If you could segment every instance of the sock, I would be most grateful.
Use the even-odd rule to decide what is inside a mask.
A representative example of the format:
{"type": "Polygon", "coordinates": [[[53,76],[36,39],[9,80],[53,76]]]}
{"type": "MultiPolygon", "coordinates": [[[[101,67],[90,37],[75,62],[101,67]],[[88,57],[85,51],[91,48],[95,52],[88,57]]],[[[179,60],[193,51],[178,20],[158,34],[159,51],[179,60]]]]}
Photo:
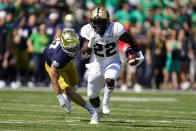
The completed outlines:
{"type": "Polygon", "coordinates": [[[99,107],[95,108],[94,108],[96,112],[102,112],[102,109],[100,105],[99,107]]]}
{"type": "Polygon", "coordinates": [[[104,96],[102,104],[109,104],[110,99],[112,95],[113,90],[108,89],[105,85],[104,90],[104,96]]]}
{"type": "Polygon", "coordinates": [[[66,98],[70,103],[71,105],[71,100],[64,92],[65,96],[65,100],[66,98]]]}
{"type": "Polygon", "coordinates": [[[85,110],[86,108],[88,110],[90,114],[92,114],[96,111],[94,109],[91,105],[86,102],[85,106],[85,110]]]}

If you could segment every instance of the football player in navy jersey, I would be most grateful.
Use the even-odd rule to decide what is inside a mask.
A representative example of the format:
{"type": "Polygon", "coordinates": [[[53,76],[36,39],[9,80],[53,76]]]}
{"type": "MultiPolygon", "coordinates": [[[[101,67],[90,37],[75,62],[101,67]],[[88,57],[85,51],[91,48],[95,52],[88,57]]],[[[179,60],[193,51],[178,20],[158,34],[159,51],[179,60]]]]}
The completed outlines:
{"type": "Polygon", "coordinates": [[[79,105],[85,108],[89,111],[91,115],[94,113],[94,108],[89,104],[77,93],[74,91],[73,87],[77,86],[78,80],[77,71],[74,65],[74,64],[73,60],[79,51],[80,46],[80,42],[78,37],[75,33],[75,32],[71,30],[68,30],[63,32],[61,36],[55,40],[46,48],[44,52],[45,58],[45,67],[51,79],[51,82],[55,93],[60,103],[60,106],[66,108],[64,109],[68,112],[66,113],[71,113],[71,105],[68,99],[68,97],[73,101],[79,105]]]}
{"type": "MultiPolygon", "coordinates": [[[[79,25],[78,27],[79,23],[77,21],[76,17],[74,13],[69,13],[65,15],[63,19],[63,22],[57,25],[56,29],[56,33],[55,34],[54,39],[59,38],[62,33],[63,32],[67,30],[72,30],[76,32],[76,33],[79,32],[79,25]]],[[[78,72],[78,77],[79,81],[78,84],[80,86],[87,86],[85,85],[86,83],[84,79],[84,75],[86,70],[85,65],[85,64],[89,62],[89,59],[86,59],[82,57],[81,52],[79,52],[79,53],[75,59],[74,62],[78,72]]]]}

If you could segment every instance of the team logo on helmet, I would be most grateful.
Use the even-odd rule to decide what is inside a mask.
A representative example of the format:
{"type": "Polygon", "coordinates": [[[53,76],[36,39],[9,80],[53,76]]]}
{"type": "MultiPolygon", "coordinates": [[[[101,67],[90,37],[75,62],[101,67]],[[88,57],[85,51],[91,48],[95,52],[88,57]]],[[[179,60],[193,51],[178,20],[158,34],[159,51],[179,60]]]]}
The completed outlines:
{"type": "Polygon", "coordinates": [[[93,27],[95,31],[99,33],[101,35],[103,35],[105,31],[108,27],[109,23],[109,14],[107,10],[103,7],[98,7],[96,8],[95,8],[92,12],[90,16],[90,23],[92,27],[93,27]]]}
{"type": "Polygon", "coordinates": [[[64,52],[65,51],[68,55],[73,57],[77,55],[79,48],[79,39],[78,37],[73,30],[67,30],[65,31],[64,31],[60,37],[60,40],[61,46],[64,52]]]}
{"type": "Polygon", "coordinates": [[[103,7],[98,7],[94,9],[91,14],[90,19],[109,19],[109,14],[107,10],[103,7]]]}

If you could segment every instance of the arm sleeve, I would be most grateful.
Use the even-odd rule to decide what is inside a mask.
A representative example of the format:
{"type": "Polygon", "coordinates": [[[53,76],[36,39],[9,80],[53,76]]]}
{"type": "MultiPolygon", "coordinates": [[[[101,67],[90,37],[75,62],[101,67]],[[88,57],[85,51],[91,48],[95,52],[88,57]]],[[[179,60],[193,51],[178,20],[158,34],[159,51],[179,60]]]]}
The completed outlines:
{"type": "Polygon", "coordinates": [[[140,52],[140,48],[138,44],[133,36],[126,32],[125,32],[120,36],[119,40],[129,44],[134,50],[138,52],[139,50],[140,52]]]}

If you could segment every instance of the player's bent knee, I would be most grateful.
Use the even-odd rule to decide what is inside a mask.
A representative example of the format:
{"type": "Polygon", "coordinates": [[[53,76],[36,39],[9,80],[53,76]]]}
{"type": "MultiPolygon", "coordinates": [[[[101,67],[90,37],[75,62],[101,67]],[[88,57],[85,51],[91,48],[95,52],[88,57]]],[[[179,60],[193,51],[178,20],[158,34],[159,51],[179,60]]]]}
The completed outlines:
{"type": "Polygon", "coordinates": [[[97,97],[90,99],[89,100],[91,104],[94,108],[96,108],[100,106],[100,99],[98,95],[97,97]]]}
{"type": "Polygon", "coordinates": [[[65,90],[66,94],[69,96],[73,96],[74,92],[74,91],[71,87],[67,87],[65,90]]]}
{"type": "Polygon", "coordinates": [[[113,89],[115,84],[115,80],[108,78],[106,78],[106,85],[109,89],[113,89]]]}

